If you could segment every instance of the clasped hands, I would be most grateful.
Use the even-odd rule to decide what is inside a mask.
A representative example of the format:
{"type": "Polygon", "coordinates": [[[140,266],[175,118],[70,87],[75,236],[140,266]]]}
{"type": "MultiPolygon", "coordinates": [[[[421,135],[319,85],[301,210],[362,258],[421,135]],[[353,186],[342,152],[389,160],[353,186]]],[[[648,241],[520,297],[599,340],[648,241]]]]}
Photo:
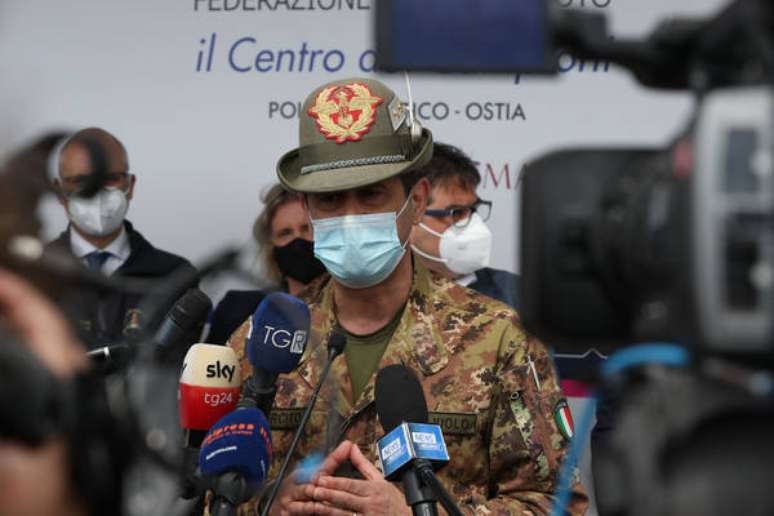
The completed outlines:
{"type": "Polygon", "coordinates": [[[380,471],[365,457],[356,444],[345,440],[326,458],[317,473],[309,483],[300,483],[294,474],[285,480],[271,511],[272,515],[288,516],[316,514],[322,516],[334,516],[411,515],[412,511],[406,503],[404,495],[395,485],[385,479],[380,471]],[[332,476],[334,472],[348,460],[363,476],[362,480],[332,476]]]}

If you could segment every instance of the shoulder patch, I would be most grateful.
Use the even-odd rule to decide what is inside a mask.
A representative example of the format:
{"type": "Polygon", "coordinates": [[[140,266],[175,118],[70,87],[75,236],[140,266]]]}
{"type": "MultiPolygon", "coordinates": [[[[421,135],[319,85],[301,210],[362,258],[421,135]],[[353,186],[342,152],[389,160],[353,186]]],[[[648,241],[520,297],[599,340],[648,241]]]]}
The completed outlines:
{"type": "Polygon", "coordinates": [[[562,435],[567,439],[570,439],[574,437],[574,424],[569,406],[565,399],[561,399],[557,403],[554,410],[554,418],[557,426],[562,435]]]}

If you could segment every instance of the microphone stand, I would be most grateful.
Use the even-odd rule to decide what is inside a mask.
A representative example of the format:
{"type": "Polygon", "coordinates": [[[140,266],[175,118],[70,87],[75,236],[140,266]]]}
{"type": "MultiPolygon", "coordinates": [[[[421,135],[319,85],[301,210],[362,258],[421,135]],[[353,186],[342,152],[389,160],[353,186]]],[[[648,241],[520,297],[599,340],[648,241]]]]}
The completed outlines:
{"type": "Polygon", "coordinates": [[[268,418],[270,413],[277,390],[276,385],[278,374],[274,372],[255,367],[252,375],[245,380],[242,390],[240,399],[237,405],[237,409],[254,407],[260,409],[268,418]]]}
{"type": "Polygon", "coordinates": [[[230,471],[215,477],[213,490],[216,494],[210,508],[212,516],[230,516],[235,514],[239,505],[247,501],[251,498],[252,491],[244,478],[240,473],[230,471]]]}
{"type": "Polygon", "coordinates": [[[310,402],[305,410],[298,428],[295,434],[288,452],[282,464],[276,480],[269,495],[268,500],[261,513],[261,516],[267,516],[270,509],[278,493],[280,487],[287,473],[287,469],[291,458],[297,446],[306,424],[316,403],[319,393],[335,358],[343,352],[346,341],[344,335],[335,330],[328,344],[328,359],[319,382],[313,392],[310,402]]]}
{"type": "Polygon", "coordinates": [[[461,512],[447,491],[438,479],[435,474],[430,463],[423,461],[418,461],[416,468],[422,481],[431,488],[438,498],[443,507],[450,516],[463,516],[461,512]]]}
{"type": "Polygon", "coordinates": [[[436,503],[437,501],[432,491],[422,479],[416,468],[409,468],[402,474],[401,479],[404,488],[406,503],[411,507],[413,516],[438,516],[436,503]]]}

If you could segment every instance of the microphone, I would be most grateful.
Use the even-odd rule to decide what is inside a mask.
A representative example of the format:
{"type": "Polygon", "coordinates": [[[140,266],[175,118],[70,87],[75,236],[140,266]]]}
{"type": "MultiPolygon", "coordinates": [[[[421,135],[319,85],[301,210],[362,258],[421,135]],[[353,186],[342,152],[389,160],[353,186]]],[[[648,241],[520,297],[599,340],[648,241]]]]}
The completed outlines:
{"type": "Polygon", "coordinates": [[[310,326],[310,315],[308,307],[299,299],[283,292],[272,292],[264,298],[250,319],[251,325],[246,344],[248,360],[253,369],[252,375],[244,382],[239,407],[256,407],[262,410],[264,414],[269,414],[276,394],[276,381],[279,373],[288,373],[297,367],[306,347],[310,326]]]}
{"type": "Polygon", "coordinates": [[[170,310],[154,335],[155,351],[155,356],[158,361],[169,364],[179,364],[191,345],[199,340],[203,326],[212,307],[212,303],[208,296],[197,288],[191,288],[176,302],[170,310]]]}
{"type": "Polygon", "coordinates": [[[223,416],[210,430],[204,439],[199,457],[199,468],[208,486],[215,494],[210,510],[211,516],[219,516],[236,513],[236,507],[249,500],[260,487],[270,468],[272,451],[269,425],[264,414],[257,408],[244,408],[223,416]]]}
{"type": "MultiPolygon", "coordinates": [[[[173,306],[167,314],[152,339],[154,346],[154,358],[162,364],[179,364],[188,346],[199,339],[204,322],[212,307],[211,299],[198,288],[192,288],[187,291],[173,306]]],[[[95,364],[119,367],[126,365],[134,356],[134,346],[122,343],[113,345],[104,346],[87,352],[86,356],[95,364]]]]}
{"type": "Polygon", "coordinates": [[[438,469],[450,460],[440,426],[431,424],[403,422],[377,442],[378,450],[378,457],[381,463],[385,478],[392,479],[398,478],[401,468],[417,459],[430,461],[434,465],[434,469],[438,469]]]}
{"type": "Polygon", "coordinates": [[[194,344],[188,351],[183,361],[178,393],[180,424],[184,434],[184,463],[183,498],[192,498],[198,495],[197,482],[195,473],[198,462],[198,451],[207,431],[221,418],[236,407],[239,397],[241,379],[238,358],[230,347],[207,344],[194,344]]]}
{"type": "Polygon", "coordinates": [[[133,355],[130,346],[127,344],[117,344],[100,347],[86,352],[87,358],[94,364],[100,365],[117,364],[127,364],[133,355]]]}
{"type": "Polygon", "coordinates": [[[436,425],[427,424],[428,414],[425,397],[420,382],[412,371],[403,365],[397,364],[382,368],[377,374],[375,385],[375,403],[378,417],[386,435],[378,441],[378,455],[386,478],[390,480],[401,479],[407,502],[415,516],[437,515],[436,495],[447,512],[453,516],[462,514],[433,471],[433,463],[439,466],[448,462],[449,457],[440,427],[436,425]]]}
{"type": "Polygon", "coordinates": [[[209,344],[195,344],[189,350],[184,359],[179,388],[179,403],[181,425],[183,429],[206,431],[224,415],[235,408],[239,400],[240,380],[239,362],[233,350],[229,347],[209,344]]]}
{"type": "Polygon", "coordinates": [[[326,379],[333,362],[344,350],[346,343],[346,338],[339,328],[334,328],[328,343],[328,355],[326,364],[319,381],[313,392],[309,402],[304,412],[289,449],[282,464],[277,477],[274,482],[266,504],[265,504],[260,516],[267,516],[276,497],[283,481],[286,476],[288,467],[290,460],[298,445],[298,443],[315,404],[322,386],[326,379]]]}

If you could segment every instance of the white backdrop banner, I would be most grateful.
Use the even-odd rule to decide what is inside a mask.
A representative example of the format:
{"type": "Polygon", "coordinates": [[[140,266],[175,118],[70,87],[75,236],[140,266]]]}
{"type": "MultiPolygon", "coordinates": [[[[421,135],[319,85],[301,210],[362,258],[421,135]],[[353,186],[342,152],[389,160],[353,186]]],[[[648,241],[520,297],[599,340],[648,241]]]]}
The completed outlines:
{"type": "MultiPolygon", "coordinates": [[[[54,1],[2,0],[0,14],[0,149],[5,151],[46,129],[102,126],[117,135],[127,147],[138,182],[129,217],[154,244],[197,261],[223,244],[246,242],[259,207],[260,188],[274,181],[277,157],[297,145],[297,119],[301,102],[314,87],[331,79],[372,74],[371,20],[374,0],[94,0],[54,1]]],[[[688,95],[644,90],[626,73],[605,62],[583,62],[561,53],[558,78],[415,75],[412,80],[418,118],[439,140],[459,146],[476,160],[483,178],[479,196],[495,203],[490,225],[499,242],[493,251],[493,266],[518,272],[518,174],[523,161],[562,146],[640,143],[663,144],[679,131],[693,107],[688,95]]],[[[561,0],[561,5],[608,13],[615,37],[642,35],[665,15],[707,15],[719,7],[721,0],[561,0]]],[[[46,209],[49,235],[57,233],[67,222],[57,205],[46,209]]],[[[402,75],[379,76],[405,99],[406,93],[402,75]]]]}

